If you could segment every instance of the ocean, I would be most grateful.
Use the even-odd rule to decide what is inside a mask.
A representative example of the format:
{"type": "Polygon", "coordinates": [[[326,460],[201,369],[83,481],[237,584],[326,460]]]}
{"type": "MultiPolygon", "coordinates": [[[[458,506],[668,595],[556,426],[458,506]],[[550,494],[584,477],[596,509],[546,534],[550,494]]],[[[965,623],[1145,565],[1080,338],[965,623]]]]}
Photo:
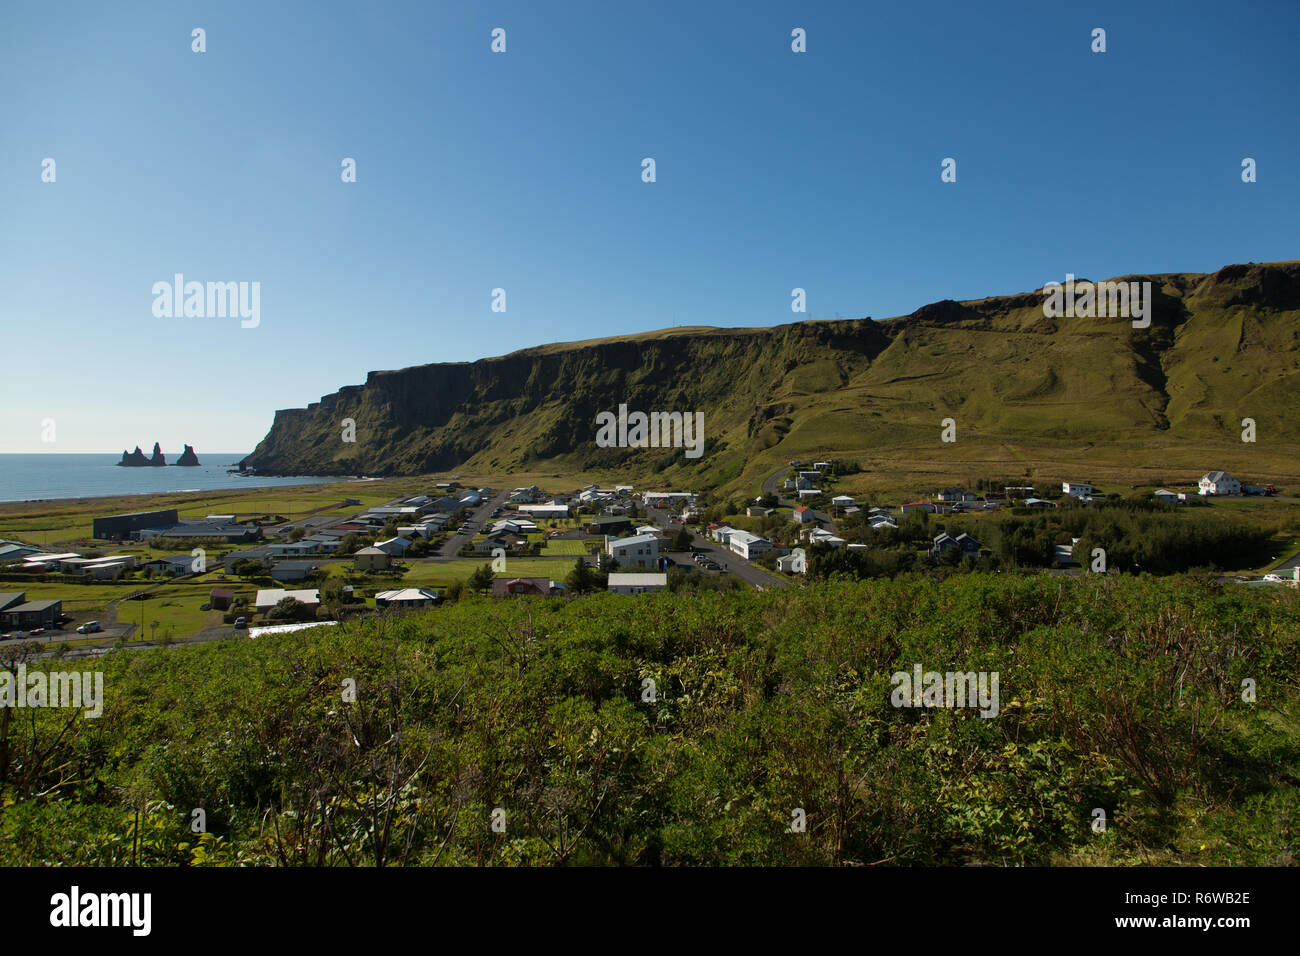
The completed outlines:
{"type": "MultiPolygon", "coordinates": [[[[161,493],[236,488],[249,488],[322,483],[341,479],[312,477],[240,477],[226,473],[227,469],[236,467],[246,453],[198,454],[201,464],[196,467],[119,467],[120,454],[0,454],[0,502],[161,493]]],[[[181,455],[177,452],[163,452],[170,463],[181,455]]]]}

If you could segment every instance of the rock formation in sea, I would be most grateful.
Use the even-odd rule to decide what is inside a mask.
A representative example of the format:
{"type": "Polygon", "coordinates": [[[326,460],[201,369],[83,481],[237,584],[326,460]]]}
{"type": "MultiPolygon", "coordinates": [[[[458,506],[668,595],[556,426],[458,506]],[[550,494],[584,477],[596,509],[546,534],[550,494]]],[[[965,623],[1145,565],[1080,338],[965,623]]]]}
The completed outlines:
{"type": "Polygon", "coordinates": [[[158,443],[154,443],[153,456],[148,459],[137,445],[133,452],[124,451],[122,460],[116,464],[120,466],[135,467],[158,466],[166,466],[166,461],[158,443]]]}
{"type": "Polygon", "coordinates": [[[183,452],[179,459],[174,463],[178,466],[186,466],[191,467],[201,465],[196,455],[192,446],[185,444],[183,452]]]}

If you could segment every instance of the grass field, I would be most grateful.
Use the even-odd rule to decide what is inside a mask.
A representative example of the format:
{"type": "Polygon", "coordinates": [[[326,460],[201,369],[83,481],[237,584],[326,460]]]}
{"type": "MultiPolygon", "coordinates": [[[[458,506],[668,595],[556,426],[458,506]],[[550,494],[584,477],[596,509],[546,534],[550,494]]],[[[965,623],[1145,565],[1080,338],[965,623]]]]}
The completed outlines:
{"type": "Polygon", "coordinates": [[[176,508],[181,519],[201,519],[210,514],[258,515],[272,513],[292,518],[325,509],[320,514],[346,516],[359,510],[357,506],[343,506],[343,500],[349,497],[359,499],[362,509],[384,503],[402,495],[430,491],[430,480],[420,478],[403,478],[378,481],[356,481],[325,484],[266,488],[234,489],[141,496],[75,499],[0,504],[0,538],[13,537],[45,547],[90,540],[93,517],[134,511],[176,508]]]}

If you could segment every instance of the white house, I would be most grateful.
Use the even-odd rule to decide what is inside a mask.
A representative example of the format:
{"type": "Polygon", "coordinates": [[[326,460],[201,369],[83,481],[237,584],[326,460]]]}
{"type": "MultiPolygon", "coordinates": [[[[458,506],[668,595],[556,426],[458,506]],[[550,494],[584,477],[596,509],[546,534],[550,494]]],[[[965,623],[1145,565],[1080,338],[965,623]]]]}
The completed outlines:
{"type": "Polygon", "coordinates": [[[1228,473],[1223,471],[1211,471],[1202,477],[1199,482],[1199,494],[1203,496],[1214,495],[1237,495],[1241,493],[1241,482],[1228,473]]]}
{"type": "Polygon", "coordinates": [[[839,508],[847,508],[856,504],[855,499],[847,495],[839,495],[831,499],[832,505],[839,508]]]}
{"type": "Polygon", "coordinates": [[[772,544],[768,539],[745,531],[733,531],[728,540],[728,547],[734,552],[748,560],[764,552],[772,550],[772,544]]]}
{"type": "Polygon", "coordinates": [[[731,534],[737,533],[737,529],[724,525],[713,529],[710,533],[714,541],[728,546],[731,534]]]}
{"type": "Polygon", "coordinates": [[[567,518],[569,514],[569,506],[562,504],[522,504],[517,507],[517,510],[529,515],[535,519],[552,519],[567,518]]]}
{"type": "Polygon", "coordinates": [[[1093,486],[1087,483],[1065,481],[1062,484],[1062,490],[1065,494],[1077,497],[1091,497],[1094,491],[1093,486]]]}
{"type": "Polygon", "coordinates": [[[793,521],[796,523],[806,523],[814,520],[811,510],[807,506],[799,505],[793,509],[793,521]]]}
{"type": "Polygon", "coordinates": [[[655,535],[644,534],[621,538],[606,538],[606,553],[624,568],[632,568],[657,569],[659,559],[659,540],[655,535]]]}
{"type": "Polygon", "coordinates": [[[1162,503],[1171,504],[1176,504],[1179,500],[1179,495],[1166,489],[1159,489],[1152,493],[1154,498],[1162,503]]]}
{"type": "Polygon", "coordinates": [[[667,587],[667,573],[629,573],[613,572],[608,575],[607,584],[607,591],[616,594],[635,594],[662,591],[667,587]]]}
{"type": "Polygon", "coordinates": [[[282,589],[261,589],[257,591],[254,606],[257,611],[264,612],[273,609],[279,601],[286,597],[291,597],[303,604],[311,606],[319,605],[320,601],[319,589],[286,590],[282,589]]]}
{"type": "Polygon", "coordinates": [[[438,603],[439,597],[436,591],[424,588],[405,588],[384,591],[376,593],[375,598],[376,605],[380,607],[395,606],[401,608],[412,608],[429,606],[438,603]]]}
{"type": "Polygon", "coordinates": [[[375,548],[393,556],[402,556],[410,546],[412,542],[405,538],[398,536],[385,541],[377,542],[374,546],[375,548]]]}
{"type": "Polygon", "coordinates": [[[799,552],[781,556],[777,558],[777,566],[778,570],[789,573],[806,573],[806,559],[801,550],[799,552]]]}

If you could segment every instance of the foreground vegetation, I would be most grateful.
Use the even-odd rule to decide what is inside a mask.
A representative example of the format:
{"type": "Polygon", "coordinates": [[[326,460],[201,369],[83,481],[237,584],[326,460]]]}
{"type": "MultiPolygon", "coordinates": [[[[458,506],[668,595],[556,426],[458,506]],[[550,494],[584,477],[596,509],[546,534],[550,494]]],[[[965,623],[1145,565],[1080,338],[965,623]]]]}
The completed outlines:
{"type": "Polygon", "coordinates": [[[111,655],[95,662],[42,662],[43,669],[103,669],[107,701],[98,720],[56,708],[8,711],[0,744],[0,864],[621,864],[1294,863],[1300,820],[1300,604],[1294,591],[1232,589],[1184,578],[1059,577],[975,574],[935,582],[925,578],[826,583],[787,591],[496,601],[474,598],[419,614],[255,640],[111,655]],[[970,709],[898,709],[890,704],[891,674],[924,669],[1000,672],[1000,714],[986,720],[970,709]],[[191,832],[195,808],[205,811],[206,834],[191,832]],[[806,812],[807,832],[789,832],[797,809],[806,812]],[[1255,701],[1243,700],[1243,680],[1255,681],[1255,701]],[[504,810],[504,833],[490,824],[495,809],[504,810]],[[1105,811],[1107,828],[1096,833],[1097,808],[1105,811]]]}

